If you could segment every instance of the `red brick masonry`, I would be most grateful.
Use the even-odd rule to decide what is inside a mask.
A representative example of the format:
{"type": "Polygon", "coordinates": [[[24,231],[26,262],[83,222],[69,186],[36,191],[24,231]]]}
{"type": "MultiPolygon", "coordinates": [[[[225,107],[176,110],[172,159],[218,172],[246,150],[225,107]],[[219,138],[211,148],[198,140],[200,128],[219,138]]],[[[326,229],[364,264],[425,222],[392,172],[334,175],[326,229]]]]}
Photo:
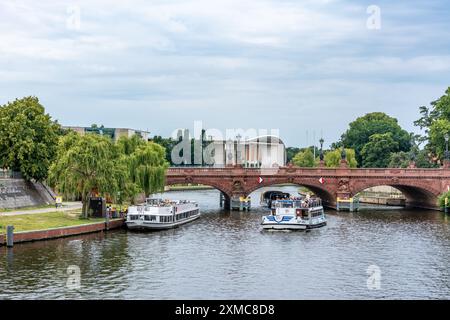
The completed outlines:
{"type": "Polygon", "coordinates": [[[260,169],[256,168],[230,167],[218,168],[195,168],[183,167],[169,168],[166,175],[166,185],[197,183],[211,186],[222,192],[226,197],[247,196],[257,189],[274,185],[287,183],[305,186],[315,193],[330,207],[336,207],[337,198],[346,199],[350,198],[369,187],[384,185],[393,186],[402,192],[407,199],[406,203],[408,206],[434,209],[438,209],[437,202],[438,196],[450,188],[450,167],[431,169],[409,168],[378,168],[374,169],[366,168],[351,169],[346,167],[334,168],[303,168],[292,166],[260,169]]]}
{"type": "MultiPolygon", "coordinates": [[[[55,228],[44,230],[31,231],[17,232],[14,233],[14,243],[18,243],[22,242],[42,240],[69,236],[102,231],[107,230],[105,222],[100,222],[98,223],[88,224],[76,226],[67,227],[55,228]]],[[[114,229],[122,227],[124,223],[124,219],[113,219],[115,220],[110,220],[108,229],[114,229]]],[[[6,235],[0,235],[0,246],[5,245],[6,243],[6,235]]]]}

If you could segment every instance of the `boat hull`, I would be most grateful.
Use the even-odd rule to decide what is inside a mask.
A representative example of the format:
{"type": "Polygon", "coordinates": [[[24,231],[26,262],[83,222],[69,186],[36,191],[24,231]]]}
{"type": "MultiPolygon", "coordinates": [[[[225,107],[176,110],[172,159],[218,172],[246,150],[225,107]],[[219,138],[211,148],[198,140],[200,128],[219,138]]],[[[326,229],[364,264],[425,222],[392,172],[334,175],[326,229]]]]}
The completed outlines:
{"type": "Polygon", "coordinates": [[[179,221],[168,223],[162,223],[143,221],[142,220],[136,221],[127,221],[126,224],[127,228],[131,230],[138,230],[142,231],[149,230],[164,230],[176,228],[180,226],[193,221],[199,218],[201,214],[197,214],[199,215],[192,216],[186,219],[179,221]]]}
{"type": "Polygon", "coordinates": [[[262,224],[262,228],[268,230],[272,229],[273,230],[306,230],[320,228],[324,226],[326,226],[327,222],[320,222],[322,223],[314,224],[306,224],[286,223],[266,223],[262,224]]]}

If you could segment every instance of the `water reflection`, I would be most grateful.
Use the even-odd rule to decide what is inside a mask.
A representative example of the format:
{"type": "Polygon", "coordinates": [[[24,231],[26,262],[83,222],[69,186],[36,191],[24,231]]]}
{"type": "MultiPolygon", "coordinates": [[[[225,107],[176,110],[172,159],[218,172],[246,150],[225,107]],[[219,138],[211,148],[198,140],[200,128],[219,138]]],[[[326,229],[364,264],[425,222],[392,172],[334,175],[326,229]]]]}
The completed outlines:
{"type": "MultiPolygon", "coordinates": [[[[131,233],[124,230],[18,245],[12,249],[0,248],[0,298],[88,299],[92,298],[125,299],[297,299],[320,298],[331,299],[364,298],[428,298],[433,299],[450,298],[450,271],[448,267],[450,242],[448,218],[439,212],[415,210],[391,210],[387,211],[367,210],[356,213],[327,211],[328,225],[324,228],[307,232],[264,232],[259,225],[261,217],[267,210],[256,207],[261,189],[252,195],[254,209],[249,212],[226,212],[219,209],[219,192],[212,190],[181,192],[172,192],[163,196],[196,200],[201,204],[203,214],[201,219],[177,229],[151,233],[131,233]],[[381,268],[381,290],[368,290],[367,285],[367,267],[375,264],[381,268]],[[81,273],[81,288],[73,291],[66,287],[67,269],[71,265],[79,265],[81,273]]],[[[286,191],[296,191],[296,187],[282,187],[286,191]]]]}

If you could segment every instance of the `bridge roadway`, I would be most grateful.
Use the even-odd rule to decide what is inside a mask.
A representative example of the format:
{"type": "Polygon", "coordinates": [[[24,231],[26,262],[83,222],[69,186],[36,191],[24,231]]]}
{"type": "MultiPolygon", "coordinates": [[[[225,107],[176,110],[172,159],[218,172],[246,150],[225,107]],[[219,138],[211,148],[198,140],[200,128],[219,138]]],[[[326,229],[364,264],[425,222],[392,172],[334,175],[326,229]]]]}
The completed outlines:
{"type": "Polygon", "coordinates": [[[226,198],[248,195],[259,188],[279,184],[289,183],[307,187],[321,198],[328,207],[335,208],[337,198],[346,199],[351,198],[359,192],[370,187],[385,185],[395,187],[405,195],[407,206],[431,209],[438,209],[437,202],[438,196],[449,189],[450,183],[450,170],[449,166],[433,169],[408,168],[404,169],[395,168],[371,169],[351,169],[345,166],[338,168],[303,168],[292,166],[269,168],[244,168],[239,166],[221,168],[205,167],[172,167],[168,169],[166,176],[166,185],[183,184],[191,183],[208,185],[217,189],[223,193],[226,198]]]}

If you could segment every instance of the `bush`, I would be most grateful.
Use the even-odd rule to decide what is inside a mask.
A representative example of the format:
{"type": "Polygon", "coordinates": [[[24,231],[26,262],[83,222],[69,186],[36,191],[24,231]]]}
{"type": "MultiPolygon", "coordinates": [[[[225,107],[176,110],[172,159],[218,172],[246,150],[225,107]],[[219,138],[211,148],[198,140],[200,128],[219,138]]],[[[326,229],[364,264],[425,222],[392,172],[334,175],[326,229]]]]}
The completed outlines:
{"type": "MultiPolygon", "coordinates": [[[[450,191],[447,192],[442,194],[438,197],[438,203],[440,207],[444,208],[445,204],[445,199],[446,197],[449,198],[449,202],[450,200],[450,191]]],[[[450,202],[449,203],[450,205],[450,202]]]]}

